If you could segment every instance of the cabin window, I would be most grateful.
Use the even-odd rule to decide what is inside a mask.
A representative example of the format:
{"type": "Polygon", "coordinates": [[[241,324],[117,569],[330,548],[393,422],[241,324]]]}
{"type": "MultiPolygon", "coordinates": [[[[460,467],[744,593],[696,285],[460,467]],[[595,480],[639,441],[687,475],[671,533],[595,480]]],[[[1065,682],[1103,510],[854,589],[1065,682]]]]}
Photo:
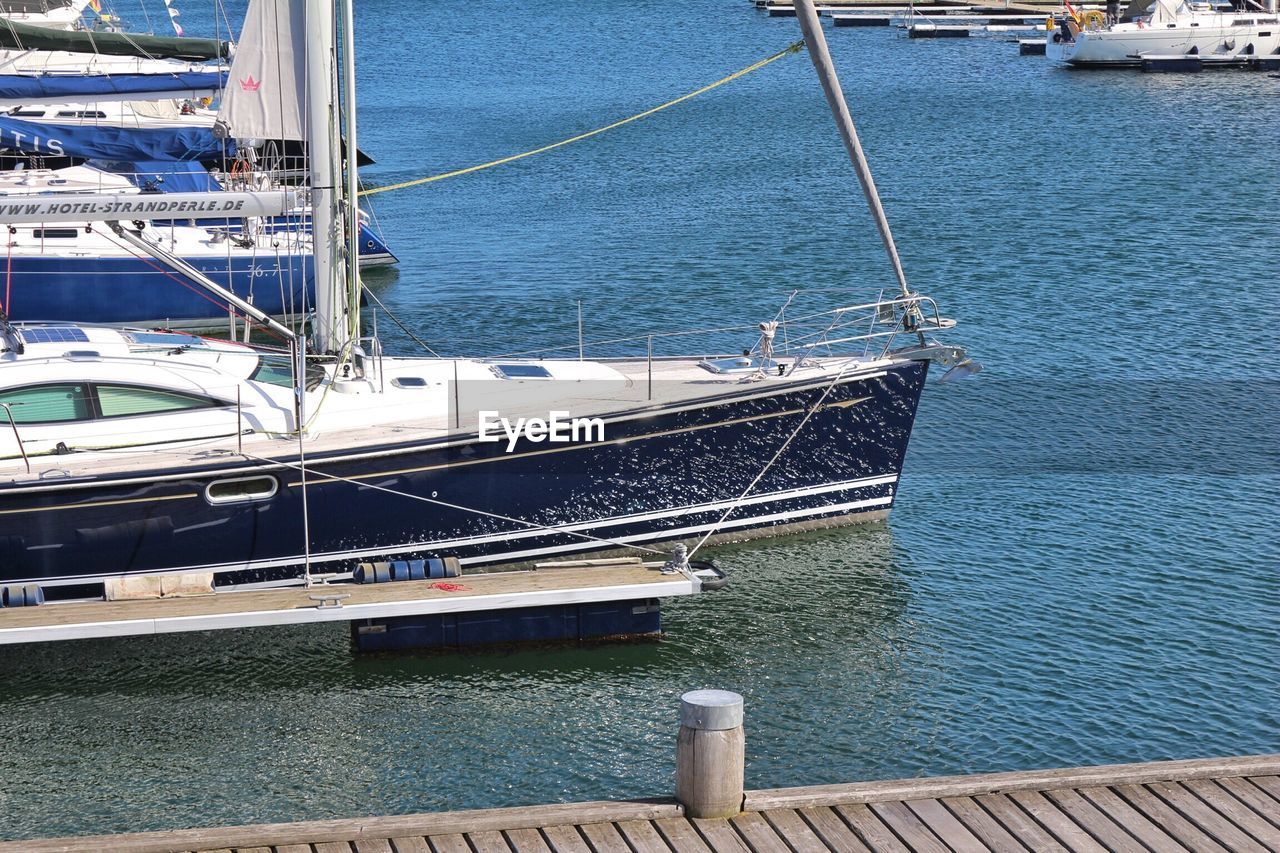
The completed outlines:
{"type": "Polygon", "coordinates": [[[90,110],[65,110],[57,112],[56,118],[106,118],[106,112],[90,110]]]}
{"type": "Polygon", "coordinates": [[[45,114],[45,110],[41,109],[37,110],[19,108],[9,112],[8,115],[15,117],[32,118],[42,118],[45,114]]]}
{"type": "Polygon", "coordinates": [[[72,228],[46,228],[44,229],[34,229],[32,233],[35,239],[57,238],[58,239],[73,239],[78,237],[79,233],[78,229],[72,228]]]}
{"type": "Polygon", "coordinates": [[[205,488],[205,499],[212,504],[238,503],[265,500],[275,495],[278,489],[278,481],[269,475],[259,477],[245,477],[214,481],[205,488]]]}
{"type": "Polygon", "coordinates": [[[426,387],[427,383],[422,377],[406,376],[401,376],[393,379],[391,384],[396,387],[403,388],[419,388],[426,387]]]}
{"type": "Polygon", "coordinates": [[[214,407],[221,404],[217,401],[206,397],[161,389],[132,386],[100,385],[96,388],[102,418],[110,418],[151,414],[214,407]]]}
{"type": "Polygon", "coordinates": [[[93,417],[93,409],[87,385],[67,383],[38,386],[0,391],[0,401],[9,405],[14,424],[36,424],[88,420],[93,417]]]}
{"type": "MultiPolygon", "coordinates": [[[[248,378],[250,380],[292,389],[294,385],[291,357],[283,355],[264,355],[259,358],[257,367],[248,378]]],[[[325,370],[321,365],[309,364],[306,369],[306,391],[314,390],[325,378],[325,370]]]]}
{"type": "Polygon", "coordinates": [[[185,347],[206,346],[205,342],[198,336],[180,333],[164,332],[127,332],[122,335],[132,342],[139,345],[155,345],[167,347],[185,347]]]}

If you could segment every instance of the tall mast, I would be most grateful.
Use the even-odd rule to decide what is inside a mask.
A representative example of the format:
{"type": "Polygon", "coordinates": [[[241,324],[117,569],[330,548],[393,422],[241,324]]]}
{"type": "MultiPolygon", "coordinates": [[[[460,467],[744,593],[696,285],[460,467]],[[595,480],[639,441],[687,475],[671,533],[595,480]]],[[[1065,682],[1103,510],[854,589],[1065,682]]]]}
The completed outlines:
{"type": "Polygon", "coordinates": [[[360,334],[359,225],[359,187],[357,167],[358,163],[353,0],[339,0],[343,15],[342,48],[342,73],[344,88],[344,119],[346,186],[345,212],[346,242],[346,286],[347,334],[350,339],[358,339],[360,334]]]}
{"type": "Polygon", "coordinates": [[[346,308],[343,293],[345,289],[341,235],[339,169],[335,159],[338,106],[336,83],[336,20],[332,0],[306,0],[306,137],[311,195],[316,315],[313,331],[313,350],[322,353],[338,353],[348,342],[346,308]]]}

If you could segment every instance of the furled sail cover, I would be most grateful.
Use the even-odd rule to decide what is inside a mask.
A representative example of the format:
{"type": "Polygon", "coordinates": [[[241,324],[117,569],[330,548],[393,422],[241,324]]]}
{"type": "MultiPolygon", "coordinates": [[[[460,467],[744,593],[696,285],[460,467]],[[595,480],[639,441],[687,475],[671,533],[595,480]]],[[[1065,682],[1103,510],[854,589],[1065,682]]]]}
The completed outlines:
{"type": "Polygon", "coordinates": [[[251,0],[219,112],[219,122],[229,136],[240,139],[304,140],[305,67],[307,47],[304,14],[305,0],[251,0]]]}
{"type": "Polygon", "coordinates": [[[71,31],[20,23],[6,18],[0,18],[0,49],[64,51],[81,53],[119,55],[149,58],[171,58],[189,61],[201,61],[230,57],[230,44],[214,39],[184,38],[127,33],[97,32],[90,30],[71,31]]]}
{"type": "Polygon", "coordinates": [[[102,158],[121,160],[212,160],[233,154],[234,144],[229,140],[217,140],[210,128],[138,128],[95,125],[53,125],[0,116],[0,149],[36,156],[102,158]]]}
{"type": "Polygon", "coordinates": [[[54,99],[83,100],[89,96],[152,93],[156,92],[195,93],[222,89],[226,75],[216,72],[183,72],[167,74],[37,74],[0,75],[0,101],[14,101],[37,102],[54,99]]]}
{"type": "Polygon", "coordinates": [[[223,189],[205,167],[195,162],[111,160],[104,159],[88,160],[85,165],[107,172],[121,175],[143,191],[167,193],[218,192],[223,189]]]}
{"type": "Polygon", "coordinates": [[[1152,9],[1150,21],[1153,26],[1175,26],[1180,13],[1185,13],[1185,4],[1177,0],[1157,0],[1152,9]]]}

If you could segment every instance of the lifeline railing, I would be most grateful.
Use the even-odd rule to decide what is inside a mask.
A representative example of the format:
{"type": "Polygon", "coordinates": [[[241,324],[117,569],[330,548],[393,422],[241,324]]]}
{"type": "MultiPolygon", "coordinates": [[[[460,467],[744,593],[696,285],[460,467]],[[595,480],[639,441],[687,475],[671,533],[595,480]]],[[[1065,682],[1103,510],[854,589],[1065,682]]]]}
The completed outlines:
{"type": "MultiPolygon", "coordinates": [[[[914,295],[854,304],[793,317],[786,316],[791,299],[775,314],[771,351],[773,357],[802,359],[820,355],[887,355],[901,335],[918,335],[951,329],[956,323],[941,316],[935,300],[928,296],[914,295]]],[[[766,340],[762,323],[672,331],[648,332],[588,341],[580,341],[495,353],[475,353],[473,357],[487,360],[522,359],[657,360],[695,356],[718,357],[728,354],[759,355],[766,340]],[[750,334],[756,339],[750,348],[741,349],[742,336],[750,334]],[[695,349],[688,344],[691,338],[699,342],[695,349]]],[[[449,342],[440,341],[436,346],[448,346],[449,342]]]]}

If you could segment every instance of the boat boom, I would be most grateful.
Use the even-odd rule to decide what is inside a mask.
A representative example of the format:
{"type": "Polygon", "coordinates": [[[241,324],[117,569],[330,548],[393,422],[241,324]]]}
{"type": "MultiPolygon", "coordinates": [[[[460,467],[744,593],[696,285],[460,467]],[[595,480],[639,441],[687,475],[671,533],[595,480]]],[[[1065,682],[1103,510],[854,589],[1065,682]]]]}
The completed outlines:
{"type": "Polygon", "coordinates": [[[60,194],[41,196],[16,196],[0,201],[0,224],[39,223],[82,223],[101,221],[172,219],[265,217],[276,216],[297,208],[299,201],[297,192],[292,190],[258,192],[129,193],[60,194]]]}

